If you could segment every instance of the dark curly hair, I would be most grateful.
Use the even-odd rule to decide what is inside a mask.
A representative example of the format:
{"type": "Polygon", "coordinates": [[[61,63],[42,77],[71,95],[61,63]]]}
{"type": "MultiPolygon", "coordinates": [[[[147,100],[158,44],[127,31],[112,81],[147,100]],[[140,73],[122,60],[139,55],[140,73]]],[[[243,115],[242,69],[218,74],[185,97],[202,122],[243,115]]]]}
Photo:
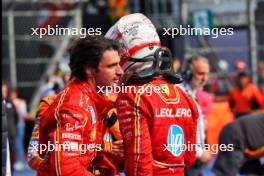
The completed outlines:
{"type": "Polygon", "coordinates": [[[119,51],[119,44],[116,42],[112,40],[104,38],[103,36],[98,36],[94,35],[92,36],[86,36],[85,38],[81,38],[74,41],[73,44],[69,49],[70,59],[69,66],[71,70],[71,78],[76,77],[83,80],[87,79],[84,70],[84,66],[88,66],[90,68],[97,70],[100,60],[101,62],[102,54],[107,50],[114,50],[119,51]]]}

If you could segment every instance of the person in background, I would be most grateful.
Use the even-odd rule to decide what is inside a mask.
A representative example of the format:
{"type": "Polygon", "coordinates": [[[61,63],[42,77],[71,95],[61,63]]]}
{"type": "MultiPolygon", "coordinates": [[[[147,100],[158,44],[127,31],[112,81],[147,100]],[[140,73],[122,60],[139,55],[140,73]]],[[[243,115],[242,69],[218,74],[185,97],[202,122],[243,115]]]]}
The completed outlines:
{"type": "Polygon", "coordinates": [[[231,91],[229,97],[229,103],[232,110],[236,118],[240,117],[239,116],[247,114],[255,110],[262,109],[264,108],[264,97],[258,87],[250,81],[250,75],[246,72],[240,72],[237,76],[237,85],[231,91]]]}
{"type": "Polygon", "coordinates": [[[10,95],[11,99],[15,106],[17,114],[18,114],[18,122],[16,130],[16,149],[17,153],[16,162],[14,166],[15,169],[17,170],[21,170],[25,167],[24,158],[25,154],[24,145],[25,124],[25,118],[27,115],[27,108],[26,101],[20,98],[18,98],[17,91],[15,88],[13,88],[10,95]]]}
{"type": "Polygon", "coordinates": [[[219,137],[219,145],[224,145],[228,148],[220,150],[214,163],[213,170],[216,176],[233,176],[239,173],[245,175],[264,175],[264,166],[263,159],[264,153],[263,149],[264,145],[264,111],[250,114],[241,117],[226,125],[222,130],[219,137]]]}
{"type": "Polygon", "coordinates": [[[12,173],[14,170],[14,166],[16,159],[15,140],[16,132],[16,128],[18,121],[18,117],[14,103],[12,102],[10,98],[9,86],[6,81],[2,81],[2,99],[6,102],[5,105],[7,121],[8,138],[9,142],[10,159],[11,163],[11,169],[12,173]]]}
{"type": "Polygon", "coordinates": [[[208,61],[205,57],[199,56],[195,56],[187,60],[187,63],[186,68],[184,71],[185,81],[182,85],[187,94],[193,98],[197,104],[199,115],[197,126],[197,145],[198,143],[196,154],[196,161],[193,166],[190,167],[185,169],[185,174],[188,175],[194,176],[198,176],[202,175],[202,165],[206,163],[211,159],[211,155],[210,151],[206,150],[204,150],[205,138],[205,121],[204,117],[205,115],[203,114],[201,104],[199,104],[199,99],[201,98],[200,96],[198,100],[197,94],[197,92],[199,97],[199,91],[202,91],[203,87],[206,83],[208,81],[210,70],[209,62],[208,61]]]}
{"type": "Polygon", "coordinates": [[[237,75],[242,72],[245,72],[247,70],[247,66],[245,61],[241,59],[237,59],[235,63],[235,67],[234,65],[236,74],[237,75]]]}
{"type": "Polygon", "coordinates": [[[2,161],[2,176],[11,176],[10,157],[9,143],[8,136],[8,132],[7,128],[8,128],[7,124],[6,109],[6,104],[5,100],[2,99],[2,161]]]}
{"type": "Polygon", "coordinates": [[[50,75],[48,78],[47,82],[41,87],[41,98],[43,98],[47,96],[51,96],[57,93],[63,88],[64,84],[63,78],[62,77],[57,75],[58,74],[53,74],[55,75],[50,75]]]}
{"type": "Polygon", "coordinates": [[[237,58],[233,64],[233,70],[235,70],[231,73],[229,73],[227,77],[228,77],[228,81],[230,82],[230,85],[228,85],[228,93],[230,93],[230,92],[233,88],[237,86],[236,84],[238,75],[242,72],[246,72],[248,70],[247,65],[244,59],[237,58]]]}

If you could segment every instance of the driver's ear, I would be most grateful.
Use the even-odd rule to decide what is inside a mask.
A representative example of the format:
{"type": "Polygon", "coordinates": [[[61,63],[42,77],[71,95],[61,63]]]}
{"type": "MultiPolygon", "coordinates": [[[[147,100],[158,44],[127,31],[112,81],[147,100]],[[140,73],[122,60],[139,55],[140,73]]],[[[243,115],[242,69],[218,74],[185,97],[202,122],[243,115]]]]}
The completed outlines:
{"type": "Polygon", "coordinates": [[[87,77],[90,78],[94,77],[95,69],[91,68],[86,65],[85,67],[84,65],[84,71],[87,77]]]}

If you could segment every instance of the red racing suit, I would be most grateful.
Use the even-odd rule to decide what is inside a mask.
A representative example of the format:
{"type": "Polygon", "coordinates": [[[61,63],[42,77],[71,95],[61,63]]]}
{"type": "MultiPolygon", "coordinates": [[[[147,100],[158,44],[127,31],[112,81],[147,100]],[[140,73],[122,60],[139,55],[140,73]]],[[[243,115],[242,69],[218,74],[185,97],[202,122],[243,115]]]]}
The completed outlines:
{"type": "Polygon", "coordinates": [[[101,151],[101,141],[98,141],[98,126],[101,119],[97,118],[106,116],[108,111],[113,107],[113,103],[107,100],[104,96],[97,93],[94,88],[85,81],[82,81],[78,79],[74,79],[68,83],[63,90],[59,92],[54,102],[44,114],[40,121],[39,138],[39,153],[42,158],[46,157],[43,155],[49,155],[50,167],[50,176],[58,175],[85,176],[92,175],[92,173],[88,171],[89,166],[97,151],[101,151]]]}
{"type": "Polygon", "coordinates": [[[127,86],[126,93],[120,93],[117,102],[117,113],[121,131],[124,141],[126,161],[125,162],[125,172],[127,176],[138,175],[138,176],[165,175],[171,175],[184,176],[184,167],[188,167],[192,165],[196,157],[195,147],[191,148],[193,149],[183,148],[188,145],[196,144],[196,129],[198,113],[195,103],[175,84],[169,83],[165,80],[159,78],[143,85],[135,84],[127,86]],[[133,92],[128,92],[128,90],[136,90],[133,92]]]}

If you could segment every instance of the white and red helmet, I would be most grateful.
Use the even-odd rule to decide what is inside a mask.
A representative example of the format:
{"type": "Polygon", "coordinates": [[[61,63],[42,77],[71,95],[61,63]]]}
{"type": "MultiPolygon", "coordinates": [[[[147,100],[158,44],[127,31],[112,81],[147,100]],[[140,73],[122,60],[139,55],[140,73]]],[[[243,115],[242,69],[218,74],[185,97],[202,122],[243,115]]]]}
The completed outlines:
{"type": "Polygon", "coordinates": [[[137,72],[151,65],[151,63],[133,63],[127,59],[132,58],[138,59],[143,58],[147,56],[153,55],[155,53],[156,49],[160,47],[160,40],[158,35],[156,29],[152,23],[147,17],[140,13],[136,13],[134,14],[126,15],[118,20],[108,31],[105,35],[105,37],[119,42],[121,46],[120,52],[121,60],[121,65],[126,73],[125,72],[124,76],[128,75],[133,72],[137,72]],[[128,67],[131,70],[127,70],[128,67]],[[133,67],[129,66],[133,65],[133,67]]]}
{"type": "Polygon", "coordinates": [[[118,41],[121,45],[121,53],[122,58],[128,57],[137,58],[142,58],[148,55],[153,54],[156,49],[156,48],[160,47],[160,40],[158,35],[156,29],[152,23],[147,17],[140,13],[136,13],[134,14],[126,15],[118,20],[115,25],[112,26],[105,35],[106,38],[112,39],[118,41]]]}

